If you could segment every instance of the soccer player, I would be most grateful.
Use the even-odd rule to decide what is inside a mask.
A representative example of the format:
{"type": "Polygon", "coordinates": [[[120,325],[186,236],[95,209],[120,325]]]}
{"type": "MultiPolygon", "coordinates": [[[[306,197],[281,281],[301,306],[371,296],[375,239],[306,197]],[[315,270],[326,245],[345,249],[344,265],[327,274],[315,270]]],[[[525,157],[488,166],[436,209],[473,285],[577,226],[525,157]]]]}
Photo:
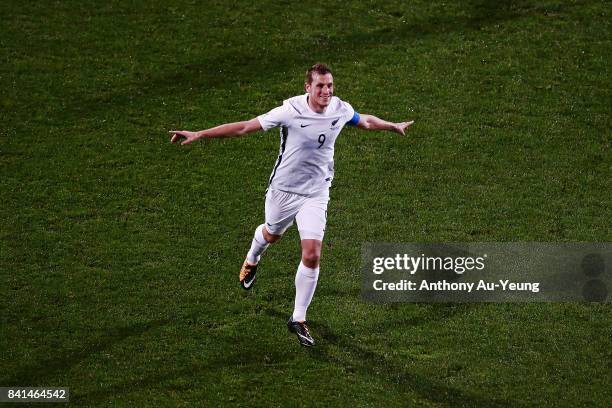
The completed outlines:
{"type": "Polygon", "coordinates": [[[391,123],[371,115],[357,113],[351,105],[334,96],[334,86],[332,72],[326,65],[318,63],[307,70],[304,87],[307,93],[285,100],[283,105],[248,121],[229,123],[196,132],[181,130],[170,131],[172,144],[183,139],[181,144],[185,145],[202,138],[210,138],[240,136],[261,130],[280,128],[280,151],[269,180],[265,203],[265,222],[256,228],[250,249],[239,273],[239,280],[242,287],[247,290],[251,289],[255,281],[257,268],[262,255],[269,245],[279,240],[285,231],[296,221],[301,241],[302,256],[295,278],[296,295],[294,311],[287,324],[290,331],[296,334],[301,346],[313,346],[315,342],[306,323],[306,312],[311,302],[317,284],[322,244],[326,223],[330,188],[334,174],[333,162],[335,141],[344,126],[348,125],[371,130],[386,130],[404,135],[407,129],[414,121],[391,123]]]}

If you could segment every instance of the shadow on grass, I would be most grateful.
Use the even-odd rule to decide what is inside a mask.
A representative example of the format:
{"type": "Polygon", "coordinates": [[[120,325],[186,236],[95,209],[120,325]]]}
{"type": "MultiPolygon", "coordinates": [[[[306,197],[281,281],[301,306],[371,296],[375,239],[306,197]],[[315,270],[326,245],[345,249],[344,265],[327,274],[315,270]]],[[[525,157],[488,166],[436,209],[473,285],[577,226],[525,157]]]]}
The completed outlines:
{"type": "MultiPolygon", "coordinates": [[[[161,372],[157,371],[140,378],[125,381],[84,394],[73,393],[73,402],[78,403],[94,404],[125,397],[144,389],[159,389],[160,395],[176,396],[181,392],[190,393],[194,391],[194,383],[189,378],[198,377],[204,387],[225,370],[235,368],[247,376],[237,379],[237,384],[247,383],[255,388],[269,375],[286,371],[287,367],[294,367],[299,346],[295,344],[295,350],[288,350],[268,348],[262,353],[262,345],[252,337],[231,332],[224,341],[233,345],[217,356],[200,360],[194,360],[183,366],[171,366],[161,372]]],[[[386,381],[389,387],[394,387],[401,393],[417,394],[422,398],[433,403],[453,406],[492,407],[521,406],[516,401],[508,402],[486,397],[451,387],[429,378],[412,373],[401,362],[360,345],[353,336],[336,333],[324,323],[314,321],[312,327],[320,340],[314,348],[299,350],[324,364],[340,368],[348,372],[356,373],[364,378],[378,377],[386,381]]],[[[449,318],[466,309],[453,305],[449,312],[447,305],[434,305],[432,314],[428,314],[427,318],[405,321],[401,323],[415,325],[431,323],[432,319],[439,320],[449,318]]],[[[278,310],[263,300],[263,313],[284,324],[288,312],[278,310]]],[[[85,357],[84,355],[55,363],[54,372],[85,357]]],[[[397,326],[398,321],[390,321],[376,328],[382,331],[397,326]]],[[[224,397],[240,398],[232,391],[224,397]]],[[[211,384],[211,389],[218,393],[217,384],[211,384]]],[[[143,326],[138,332],[142,333],[146,330],[143,326]]]]}
{"type": "Polygon", "coordinates": [[[393,303],[388,305],[393,312],[389,314],[394,318],[369,326],[369,330],[375,332],[383,332],[404,327],[413,327],[426,324],[430,324],[448,319],[460,313],[464,313],[470,308],[475,304],[464,303],[466,304],[446,304],[442,303],[428,304],[421,304],[421,306],[426,306],[431,307],[433,313],[426,313],[415,316],[396,312],[404,306],[415,306],[420,304],[413,304],[393,303]]]}
{"type": "Polygon", "coordinates": [[[44,386],[48,386],[53,383],[54,377],[69,370],[72,367],[78,364],[92,355],[108,349],[127,338],[140,336],[145,333],[153,329],[166,325],[169,321],[159,320],[122,327],[113,328],[107,331],[100,337],[84,342],[85,343],[79,350],[69,351],[58,350],[49,358],[41,360],[34,360],[16,372],[8,375],[1,380],[3,385],[10,386],[24,386],[29,387],[44,386]]]}
{"type": "MultiPolygon", "coordinates": [[[[205,353],[182,364],[175,361],[159,369],[147,368],[146,373],[142,375],[136,374],[128,376],[122,375],[117,376],[117,380],[128,379],[84,393],[78,393],[78,390],[71,390],[71,402],[78,404],[95,405],[120,403],[123,399],[132,396],[142,401],[143,390],[156,390],[156,395],[167,400],[169,405],[173,401],[190,400],[189,393],[203,393],[214,399],[220,382],[225,381],[220,379],[224,370],[239,370],[236,380],[239,383],[243,381],[253,387],[266,376],[268,370],[291,365],[294,359],[294,354],[281,349],[262,351],[262,345],[257,339],[245,332],[227,332],[213,331],[220,326],[212,324],[211,327],[205,329],[206,334],[222,341],[224,348],[215,350],[209,349],[194,350],[193,356],[197,356],[199,352],[205,353]]],[[[227,385],[221,400],[234,399],[240,401],[248,397],[256,398],[256,392],[227,385]]],[[[207,405],[205,401],[199,400],[201,404],[207,405]]]]}
{"type": "MultiPolygon", "coordinates": [[[[361,374],[365,377],[382,377],[403,391],[410,391],[431,402],[447,404],[452,406],[487,407],[497,407],[520,406],[516,401],[508,402],[484,397],[443,385],[425,377],[411,373],[399,363],[386,356],[377,353],[359,345],[353,337],[335,334],[329,326],[317,321],[312,324],[318,336],[324,340],[319,342],[315,347],[307,350],[311,356],[325,363],[341,367],[347,370],[361,374]],[[340,349],[343,353],[334,353],[334,348],[340,349]],[[341,357],[347,353],[349,357],[341,357]]],[[[450,317],[462,310],[454,305],[451,313],[434,313],[442,319],[450,317]]],[[[378,330],[390,329],[397,326],[398,322],[390,321],[378,326],[378,330]]],[[[270,308],[266,312],[271,316],[284,319],[286,314],[270,308]]],[[[402,322],[405,324],[420,324],[432,322],[431,315],[427,319],[402,322]]],[[[447,305],[435,305],[436,309],[444,310],[447,305]]]]}

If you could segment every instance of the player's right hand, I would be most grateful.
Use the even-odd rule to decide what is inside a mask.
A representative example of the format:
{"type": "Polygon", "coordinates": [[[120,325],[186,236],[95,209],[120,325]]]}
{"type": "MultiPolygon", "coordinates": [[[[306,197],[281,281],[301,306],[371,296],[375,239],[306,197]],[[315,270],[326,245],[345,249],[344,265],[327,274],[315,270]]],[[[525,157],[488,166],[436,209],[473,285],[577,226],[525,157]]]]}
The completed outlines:
{"type": "Polygon", "coordinates": [[[195,132],[188,131],[184,130],[172,130],[168,133],[172,134],[171,139],[171,143],[175,143],[182,139],[180,138],[185,138],[185,140],[180,144],[183,145],[190,144],[198,139],[197,133],[195,132]]]}

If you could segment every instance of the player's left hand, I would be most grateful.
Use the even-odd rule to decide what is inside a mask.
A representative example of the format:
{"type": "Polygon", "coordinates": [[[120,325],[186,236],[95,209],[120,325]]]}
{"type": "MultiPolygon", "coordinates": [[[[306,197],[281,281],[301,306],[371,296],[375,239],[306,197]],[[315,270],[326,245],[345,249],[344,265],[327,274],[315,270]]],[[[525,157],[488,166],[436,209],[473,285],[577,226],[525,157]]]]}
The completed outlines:
{"type": "Polygon", "coordinates": [[[407,128],[414,124],[414,120],[412,121],[404,122],[400,123],[396,123],[395,126],[394,131],[404,136],[407,129],[407,128]]]}
{"type": "Polygon", "coordinates": [[[171,143],[175,143],[181,139],[181,138],[185,138],[187,140],[184,140],[181,144],[183,145],[191,143],[194,141],[198,139],[197,133],[195,132],[188,131],[184,130],[173,130],[168,133],[172,134],[171,141],[171,143]]]}

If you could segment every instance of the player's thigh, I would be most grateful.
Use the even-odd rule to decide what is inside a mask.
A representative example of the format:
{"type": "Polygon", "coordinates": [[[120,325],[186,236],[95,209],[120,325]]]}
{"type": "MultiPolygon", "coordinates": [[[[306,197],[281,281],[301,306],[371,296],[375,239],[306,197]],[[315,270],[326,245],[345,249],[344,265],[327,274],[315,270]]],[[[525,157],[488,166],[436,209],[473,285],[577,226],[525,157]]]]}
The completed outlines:
{"type": "Polygon", "coordinates": [[[292,225],[300,206],[300,201],[302,197],[292,194],[276,190],[270,189],[266,195],[265,208],[265,226],[267,231],[273,235],[281,235],[292,225]]]}
{"type": "Polygon", "coordinates": [[[327,218],[327,209],[329,198],[328,196],[322,196],[307,199],[296,214],[296,219],[301,240],[315,240],[322,241],[324,236],[327,218]]]}

